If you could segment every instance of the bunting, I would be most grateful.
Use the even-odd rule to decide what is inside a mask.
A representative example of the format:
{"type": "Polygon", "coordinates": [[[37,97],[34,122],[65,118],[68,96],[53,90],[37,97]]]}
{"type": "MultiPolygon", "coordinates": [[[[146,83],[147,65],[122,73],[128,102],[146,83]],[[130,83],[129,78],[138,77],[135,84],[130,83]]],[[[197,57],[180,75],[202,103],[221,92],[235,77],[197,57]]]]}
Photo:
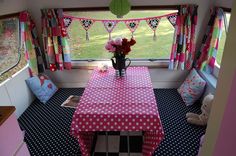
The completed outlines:
{"type": "Polygon", "coordinates": [[[111,40],[111,33],[117,24],[119,22],[110,20],[109,21],[105,20],[101,22],[103,22],[105,28],[109,34],[109,40],[111,40]]]}
{"type": "Polygon", "coordinates": [[[147,19],[146,21],[149,26],[154,32],[153,40],[156,40],[156,30],[161,19],[159,18],[150,18],[152,19],[147,19]]]}
{"type": "Polygon", "coordinates": [[[85,29],[86,33],[86,39],[88,42],[89,38],[89,34],[88,31],[94,23],[95,21],[91,19],[81,19],[81,24],[84,29],[85,29]]]}
{"type": "Polygon", "coordinates": [[[114,29],[118,23],[122,22],[125,24],[132,34],[131,34],[133,39],[134,35],[134,33],[138,27],[140,22],[142,21],[146,21],[146,22],[151,29],[153,30],[154,34],[153,39],[156,40],[156,30],[161,19],[163,18],[167,18],[170,23],[175,27],[176,23],[177,12],[172,12],[174,13],[166,14],[161,16],[151,17],[141,18],[114,20],[110,20],[86,18],[72,16],[64,14],[64,18],[65,27],[68,28],[71,24],[73,20],[77,20],[80,21],[81,24],[84,29],[85,29],[86,33],[86,40],[89,40],[89,36],[88,31],[95,22],[102,22],[105,28],[109,35],[109,39],[111,39],[111,34],[114,29]]]}
{"type": "Polygon", "coordinates": [[[139,20],[133,20],[131,21],[125,21],[125,23],[129,30],[131,31],[132,35],[131,37],[133,38],[134,37],[134,33],[138,26],[140,22],[139,20]]]}

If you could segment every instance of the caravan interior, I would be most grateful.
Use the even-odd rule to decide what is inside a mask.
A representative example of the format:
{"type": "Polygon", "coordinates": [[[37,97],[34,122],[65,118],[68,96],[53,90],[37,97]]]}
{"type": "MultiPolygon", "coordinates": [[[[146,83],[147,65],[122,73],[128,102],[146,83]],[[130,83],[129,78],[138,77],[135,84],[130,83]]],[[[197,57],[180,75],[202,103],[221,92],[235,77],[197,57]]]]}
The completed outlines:
{"type": "Polygon", "coordinates": [[[236,3],[231,0],[107,0],[59,0],[55,1],[41,0],[0,0],[0,156],[39,156],[43,155],[94,156],[236,156],[235,142],[236,134],[235,120],[236,108],[236,62],[235,44],[236,29],[236,3]]]}

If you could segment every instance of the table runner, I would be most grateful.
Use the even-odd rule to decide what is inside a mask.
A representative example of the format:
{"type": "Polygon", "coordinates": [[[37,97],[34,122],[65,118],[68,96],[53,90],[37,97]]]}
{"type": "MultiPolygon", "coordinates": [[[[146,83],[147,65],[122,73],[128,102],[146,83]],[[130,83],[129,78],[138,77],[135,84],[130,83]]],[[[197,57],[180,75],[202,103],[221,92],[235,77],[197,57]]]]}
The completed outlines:
{"type": "Polygon", "coordinates": [[[144,131],[143,156],[151,156],[160,143],[164,136],[163,130],[158,111],[149,73],[147,68],[143,67],[129,67],[126,76],[121,78],[115,77],[115,72],[111,67],[106,73],[100,73],[98,69],[94,70],[77,108],[73,116],[71,127],[71,134],[78,138],[82,155],[85,156],[89,156],[91,151],[91,147],[94,134],[97,131],[144,131]]]}

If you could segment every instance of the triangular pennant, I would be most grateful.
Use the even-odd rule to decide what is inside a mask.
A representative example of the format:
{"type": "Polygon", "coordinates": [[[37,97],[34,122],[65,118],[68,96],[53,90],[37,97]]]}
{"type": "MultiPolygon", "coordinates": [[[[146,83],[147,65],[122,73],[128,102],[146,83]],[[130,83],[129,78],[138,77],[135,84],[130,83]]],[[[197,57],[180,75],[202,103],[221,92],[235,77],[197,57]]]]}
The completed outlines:
{"type": "Polygon", "coordinates": [[[129,21],[125,21],[125,23],[128,28],[131,32],[132,33],[132,37],[133,39],[133,35],[138,26],[140,22],[139,20],[133,20],[129,21]]]}
{"type": "Polygon", "coordinates": [[[154,32],[153,40],[156,40],[156,30],[161,19],[162,18],[158,18],[154,17],[156,18],[150,18],[146,20],[146,21],[149,26],[154,32]]]}
{"type": "Polygon", "coordinates": [[[64,21],[65,28],[67,28],[71,25],[72,21],[72,18],[68,17],[66,17],[65,16],[64,21]]]}
{"type": "Polygon", "coordinates": [[[169,15],[171,16],[167,16],[167,18],[174,28],[176,24],[177,15],[169,15]]]}
{"type": "Polygon", "coordinates": [[[95,22],[94,20],[90,19],[81,19],[80,21],[82,26],[86,31],[86,40],[89,40],[89,36],[88,31],[95,22]]]}
{"type": "Polygon", "coordinates": [[[109,34],[109,41],[111,38],[111,33],[117,24],[118,22],[117,21],[109,20],[110,21],[105,20],[101,22],[103,22],[105,28],[109,34]]]}

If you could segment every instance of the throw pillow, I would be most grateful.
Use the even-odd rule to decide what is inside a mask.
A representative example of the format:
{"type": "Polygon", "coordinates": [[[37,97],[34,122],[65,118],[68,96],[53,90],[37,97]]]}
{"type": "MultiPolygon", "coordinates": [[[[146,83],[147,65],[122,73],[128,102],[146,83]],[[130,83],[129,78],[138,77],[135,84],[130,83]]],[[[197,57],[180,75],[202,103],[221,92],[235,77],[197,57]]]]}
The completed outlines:
{"type": "Polygon", "coordinates": [[[50,79],[45,75],[41,74],[41,75],[31,77],[26,80],[26,82],[29,87],[34,94],[41,102],[45,104],[54,94],[58,89],[50,79]]]}
{"type": "Polygon", "coordinates": [[[206,81],[199,75],[195,69],[192,69],[192,70],[185,80],[183,84],[178,88],[178,91],[186,105],[189,106],[195,103],[201,96],[204,91],[205,85],[206,85],[206,81]]]}

